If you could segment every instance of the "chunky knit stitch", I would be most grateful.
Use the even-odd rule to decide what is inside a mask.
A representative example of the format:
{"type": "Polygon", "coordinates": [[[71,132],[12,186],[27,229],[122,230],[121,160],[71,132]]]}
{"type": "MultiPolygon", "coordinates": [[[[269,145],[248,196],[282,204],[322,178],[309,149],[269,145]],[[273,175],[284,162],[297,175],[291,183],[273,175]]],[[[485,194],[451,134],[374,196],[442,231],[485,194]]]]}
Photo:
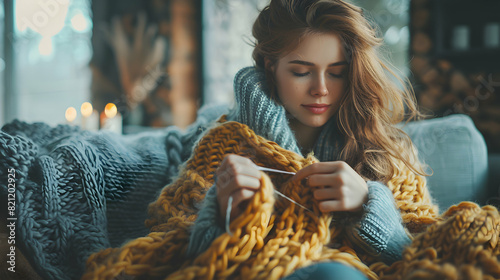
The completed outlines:
{"type": "MultiPolygon", "coordinates": [[[[16,170],[16,207],[17,227],[16,244],[40,275],[46,279],[78,279],[83,272],[85,261],[91,253],[113,246],[118,246],[125,241],[149,233],[143,223],[147,216],[147,207],[164,185],[177,175],[178,168],[190,155],[194,144],[213,119],[221,113],[220,108],[212,108],[200,112],[197,122],[184,133],[173,127],[158,131],[129,136],[123,136],[104,132],[94,133],[82,131],[75,127],[61,125],[53,128],[41,123],[32,124],[16,121],[4,126],[0,132],[0,180],[7,183],[7,171],[10,167],[16,170]]],[[[1,184],[2,195],[6,195],[7,186],[1,184]]]]}
{"type": "Polygon", "coordinates": [[[500,246],[499,242],[500,230],[500,217],[498,209],[489,205],[481,207],[471,202],[462,202],[457,205],[452,206],[444,212],[440,220],[415,237],[414,241],[403,253],[402,260],[395,263],[389,267],[379,264],[373,264],[370,268],[378,272],[381,280],[412,279],[444,279],[448,280],[459,279],[500,279],[500,246]]]}

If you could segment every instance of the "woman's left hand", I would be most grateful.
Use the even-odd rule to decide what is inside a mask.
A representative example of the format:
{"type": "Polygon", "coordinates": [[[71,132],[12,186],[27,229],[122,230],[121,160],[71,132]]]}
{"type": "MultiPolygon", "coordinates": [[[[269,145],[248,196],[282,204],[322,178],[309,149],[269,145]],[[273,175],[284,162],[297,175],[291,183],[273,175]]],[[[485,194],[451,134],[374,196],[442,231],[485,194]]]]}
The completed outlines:
{"type": "Polygon", "coordinates": [[[346,163],[342,161],[337,161],[333,162],[323,162],[311,164],[297,172],[292,179],[301,180],[307,177],[307,184],[311,187],[316,188],[313,192],[314,196],[319,202],[319,208],[322,212],[345,211],[358,211],[367,200],[368,196],[368,188],[367,184],[363,178],[346,163]]]}

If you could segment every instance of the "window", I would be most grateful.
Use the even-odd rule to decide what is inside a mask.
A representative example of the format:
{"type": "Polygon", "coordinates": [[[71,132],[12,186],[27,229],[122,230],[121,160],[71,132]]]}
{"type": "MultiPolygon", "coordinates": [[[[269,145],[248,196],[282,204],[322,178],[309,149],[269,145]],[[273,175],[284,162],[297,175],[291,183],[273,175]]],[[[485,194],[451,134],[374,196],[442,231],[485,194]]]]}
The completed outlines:
{"type": "Polygon", "coordinates": [[[350,2],[363,8],[364,13],[366,18],[375,24],[379,32],[378,36],[383,38],[384,44],[381,50],[381,54],[388,58],[389,62],[395,67],[397,72],[404,76],[410,75],[409,64],[409,43],[410,39],[409,20],[410,15],[409,10],[410,0],[349,0],[350,2]]]}
{"type": "Polygon", "coordinates": [[[13,12],[14,18],[14,30],[11,42],[14,52],[12,73],[14,83],[15,105],[14,116],[7,116],[6,121],[13,118],[17,118],[28,122],[36,122],[41,121],[51,125],[65,123],[65,110],[71,106],[79,110],[82,103],[88,100],[90,96],[90,72],[88,65],[92,53],[91,38],[92,23],[90,12],[90,0],[42,0],[24,0],[14,2],[13,12]]]}
{"type": "Polygon", "coordinates": [[[268,2],[268,0],[205,0],[203,3],[203,57],[204,103],[231,103],[234,101],[233,92],[233,79],[238,70],[244,67],[253,65],[253,61],[251,55],[253,38],[251,34],[251,27],[259,12],[268,2]]]}

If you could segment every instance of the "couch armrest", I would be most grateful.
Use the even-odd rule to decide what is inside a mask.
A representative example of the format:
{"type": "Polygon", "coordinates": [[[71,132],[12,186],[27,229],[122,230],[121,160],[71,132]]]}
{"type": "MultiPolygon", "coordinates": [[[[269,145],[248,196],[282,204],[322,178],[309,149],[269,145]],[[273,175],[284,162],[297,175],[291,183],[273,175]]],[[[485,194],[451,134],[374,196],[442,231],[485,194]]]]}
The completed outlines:
{"type": "Polygon", "coordinates": [[[464,201],[473,201],[484,205],[489,196],[495,195],[497,190],[493,191],[488,188],[488,158],[486,145],[483,137],[477,129],[469,116],[458,114],[444,117],[409,123],[401,127],[410,137],[418,150],[420,159],[431,167],[434,173],[428,179],[428,184],[431,194],[442,211],[454,204],[464,201]]]}

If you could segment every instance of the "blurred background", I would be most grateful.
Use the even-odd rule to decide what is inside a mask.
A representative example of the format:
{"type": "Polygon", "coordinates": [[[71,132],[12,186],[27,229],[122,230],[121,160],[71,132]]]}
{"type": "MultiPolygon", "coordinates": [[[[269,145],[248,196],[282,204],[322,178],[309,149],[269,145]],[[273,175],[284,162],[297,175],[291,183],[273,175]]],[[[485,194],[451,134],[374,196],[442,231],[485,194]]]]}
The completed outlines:
{"type": "MultiPolygon", "coordinates": [[[[197,109],[206,104],[222,103],[233,104],[232,78],[240,68],[251,65],[252,38],[251,33],[252,24],[259,11],[267,4],[267,0],[6,0],[0,0],[0,126],[17,118],[27,122],[43,122],[53,125],[69,123],[89,130],[114,129],[118,132],[127,133],[173,125],[184,128],[195,120],[197,109]]],[[[365,16],[378,28],[379,35],[385,40],[381,50],[401,77],[408,77],[412,83],[420,106],[431,117],[440,117],[456,113],[469,115],[485,138],[490,152],[500,152],[500,15],[500,0],[477,0],[473,5],[467,0],[349,0],[364,9],[365,16]]]]}

